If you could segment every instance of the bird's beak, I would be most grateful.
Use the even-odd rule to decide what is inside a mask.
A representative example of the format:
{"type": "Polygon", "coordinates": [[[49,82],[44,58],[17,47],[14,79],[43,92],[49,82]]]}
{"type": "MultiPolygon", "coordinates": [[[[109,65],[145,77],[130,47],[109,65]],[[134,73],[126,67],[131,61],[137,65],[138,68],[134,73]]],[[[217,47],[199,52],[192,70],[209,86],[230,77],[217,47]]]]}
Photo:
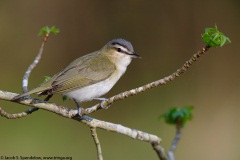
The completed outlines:
{"type": "Polygon", "coordinates": [[[140,55],[135,52],[134,51],[131,55],[134,57],[132,58],[142,58],[140,55]]]}

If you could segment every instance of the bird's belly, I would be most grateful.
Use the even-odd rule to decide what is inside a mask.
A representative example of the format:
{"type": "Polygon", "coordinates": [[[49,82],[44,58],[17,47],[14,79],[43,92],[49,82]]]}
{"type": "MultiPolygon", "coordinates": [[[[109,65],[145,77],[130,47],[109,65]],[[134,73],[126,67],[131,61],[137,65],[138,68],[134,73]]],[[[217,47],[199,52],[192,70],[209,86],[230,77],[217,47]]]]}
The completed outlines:
{"type": "Polygon", "coordinates": [[[98,98],[107,93],[113,86],[116,82],[111,82],[107,80],[101,82],[99,82],[95,84],[78,89],[72,91],[64,94],[70,98],[76,99],[78,102],[89,101],[93,100],[94,98],[98,98]]]}

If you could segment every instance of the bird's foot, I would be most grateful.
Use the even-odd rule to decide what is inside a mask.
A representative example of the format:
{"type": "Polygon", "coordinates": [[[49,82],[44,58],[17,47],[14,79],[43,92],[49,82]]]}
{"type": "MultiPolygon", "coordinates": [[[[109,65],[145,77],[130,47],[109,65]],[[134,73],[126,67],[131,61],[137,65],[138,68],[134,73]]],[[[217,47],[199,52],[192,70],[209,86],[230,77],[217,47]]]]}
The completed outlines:
{"type": "Polygon", "coordinates": [[[83,110],[82,108],[75,99],[72,100],[75,102],[75,103],[77,107],[77,112],[76,116],[79,116],[81,120],[85,120],[90,122],[91,121],[94,119],[88,116],[84,115],[83,116],[83,112],[82,114],[83,110]]]}
{"type": "Polygon", "coordinates": [[[90,122],[94,119],[88,116],[84,115],[80,118],[83,120],[87,120],[86,121],[90,122]]]}
{"type": "Polygon", "coordinates": [[[96,100],[101,100],[100,106],[102,107],[100,108],[107,109],[111,106],[111,105],[107,103],[107,100],[109,99],[103,98],[93,98],[96,100]]]}
{"type": "Polygon", "coordinates": [[[12,101],[18,102],[19,101],[26,100],[32,98],[28,95],[27,95],[23,97],[17,98],[21,95],[19,95],[14,97],[13,96],[12,101]]]}

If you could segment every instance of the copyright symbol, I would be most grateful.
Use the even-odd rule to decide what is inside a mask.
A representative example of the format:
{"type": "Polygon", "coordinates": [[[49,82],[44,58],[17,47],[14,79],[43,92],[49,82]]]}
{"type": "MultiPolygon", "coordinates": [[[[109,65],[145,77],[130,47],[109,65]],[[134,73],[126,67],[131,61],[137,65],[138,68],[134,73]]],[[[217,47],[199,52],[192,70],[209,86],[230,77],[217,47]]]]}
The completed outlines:
{"type": "Polygon", "coordinates": [[[3,157],[5,156],[1,156],[1,159],[5,158],[3,157]]]}

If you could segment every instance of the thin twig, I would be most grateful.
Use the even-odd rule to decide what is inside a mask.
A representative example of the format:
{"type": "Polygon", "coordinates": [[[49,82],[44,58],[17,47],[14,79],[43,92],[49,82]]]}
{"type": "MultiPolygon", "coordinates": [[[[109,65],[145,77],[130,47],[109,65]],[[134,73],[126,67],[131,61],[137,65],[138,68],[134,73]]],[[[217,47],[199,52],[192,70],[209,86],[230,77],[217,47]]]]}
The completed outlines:
{"type": "MultiPolygon", "coordinates": [[[[124,99],[130,96],[133,96],[141,92],[143,92],[152,88],[157,87],[157,86],[166,84],[168,82],[173,80],[178,77],[182,74],[186,72],[190,66],[200,58],[200,56],[204,54],[210,47],[208,46],[206,46],[193,55],[188,61],[186,61],[182,67],[170,75],[159,80],[152,82],[140,87],[127,91],[121,93],[110,98],[106,100],[104,106],[108,106],[109,107],[113,102],[124,99]]],[[[89,114],[94,112],[100,109],[102,109],[100,103],[84,110],[84,111],[85,114],[89,114]]]]}
{"type": "Polygon", "coordinates": [[[21,118],[27,116],[27,113],[24,112],[16,114],[10,114],[6,112],[0,107],[0,115],[3,117],[10,119],[14,119],[21,118]]]}
{"type": "Polygon", "coordinates": [[[49,36],[49,34],[46,34],[44,38],[43,39],[41,46],[37,55],[32,63],[28,68],[25,73],[23,77],[22,84],[22,89],[23,93],[27,92],[28,90],[28,82],[30,74],[32,71],[36,66],[39,62],[41,58],[44,48],[46,42],[49,36]]]}
{"type": "Polygon", "coordinates": [[[97,152],[98,160],[103,160],[102,152],[100,142],[97,135],[96,128],[94,127],[90,127],[91,133],[95,143],[97,150],[97,152]]]}
{"type": "MultiPolygon", "coordinates": [[[[28,83],[30,74],[32,71],[36,66],[39,62],[42,56],[43,50],[48,38],[49,38],[49,33],[48,33],[46,34],[45,34],[44,38],[43,38],[41,46],[37,55],[32,63],[28,68],[25,73],[23,77],[22,84],[22,89],[23,93],[27,92],[28,90],[28,83]]],[[[38,110],[38,108],[34,107],[36,108],[31,108],[23,112],[27,113],[25,114],[30,114],[38,110]]]]}
{"type": "Polygon", "coordinates": [[[157,154],[160,160],[167,160],[169,159],[165,156],[164,152],[165,154],[164,149],[160,144],[161,143],[153,142],[151,144],[154,150],[157,154]]]}
{"type": "Polygon", "coordinates": [[[174,156],[174,152],[176,149],[176,148],[181,136],[181,126],[177,126],[176,129],[176,134],[174,139],[173,140],[172,145],[169,151],[168,150],[168,154],[169,160],[175,160],[174,156]]]}

